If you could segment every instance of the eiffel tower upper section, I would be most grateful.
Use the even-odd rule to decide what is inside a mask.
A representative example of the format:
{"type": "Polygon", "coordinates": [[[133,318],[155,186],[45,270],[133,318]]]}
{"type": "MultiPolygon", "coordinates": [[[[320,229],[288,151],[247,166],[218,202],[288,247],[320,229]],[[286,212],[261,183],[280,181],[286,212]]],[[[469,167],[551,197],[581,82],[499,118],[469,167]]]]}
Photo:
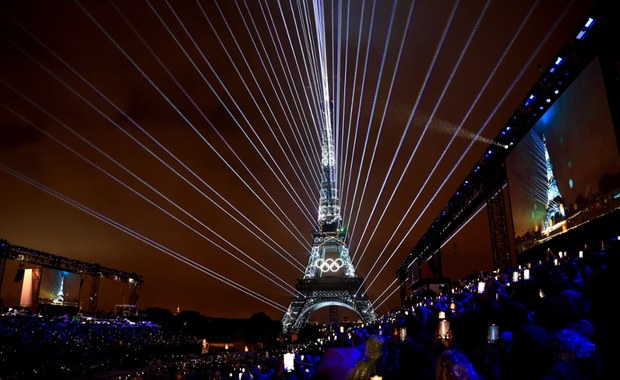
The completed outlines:
{"type": "Polygon", "coordinates": [[[346,231],[342,226],[342,220],[336,180],[336,169],[335,152],[332,131],[329,121],[329,105],[325,104],[325,123],[322,129],[321,158],[321,184],[319,200],[318,221],[319,230],[313,232],[313,246],[303,279],[322,277],[321,264],[330,259],[325,257],[325,246],[331,246],[337,247],[338,257],[342,262],[341,268],[343,277],[350,278],[356,278],[355,271],[349,255],[346,243],[346,231]]]}
{"type": "Polygon", "coordinates": [[[340,212],[340,206],[335,178],[336,178],[335,161],[335,154],[331,127],[327,121],[325,127],[321,128],[322,132],[321,180],[321,184],[318,216],[319,230],[326,232],[336,232],[341,226],[342,219],[340,212]]]}
{"type": "Polygon", "coordinates": [[[363,286],[363,279],[357,276],[351,260],[346,242],[346,230],[342,226],[342,220],[336,182],[336,172],[334,146],[330,126],[327,122],[322,129],[321,183],[318,216],[318,230],[313,232],[313,241],[310,254],[303,278],[297,280],[296,288],[297,292],[282,319],[283,333],[299,330],[314,311],[325,306],[342,306],[356,311],[365,322],[373,322],[377,317],[372,305],[367,296],[363,286]]]}

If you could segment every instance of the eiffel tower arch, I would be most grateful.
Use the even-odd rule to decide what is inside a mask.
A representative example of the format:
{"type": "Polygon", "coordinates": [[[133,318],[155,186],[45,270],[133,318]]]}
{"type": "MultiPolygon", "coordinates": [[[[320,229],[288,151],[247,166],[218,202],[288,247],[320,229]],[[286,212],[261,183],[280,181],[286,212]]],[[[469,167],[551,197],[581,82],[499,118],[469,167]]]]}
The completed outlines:
{"type": "Polygon", "coordinates": [[[313,236],[314,240],[306,269],[303,278],[297,280],[296,286],[297,292],[282,319],[283,333],[288,334],[301,329],[313,313],[322,308],[332,306],[338,306],[346,308],[357,313],[364,322],[371,322],[378,318],[363,288],[363,279],[357,276],[351,261],[345,241],[346,233],[343,228],[332,228],[321,231],[314,231],[313,236]]]}

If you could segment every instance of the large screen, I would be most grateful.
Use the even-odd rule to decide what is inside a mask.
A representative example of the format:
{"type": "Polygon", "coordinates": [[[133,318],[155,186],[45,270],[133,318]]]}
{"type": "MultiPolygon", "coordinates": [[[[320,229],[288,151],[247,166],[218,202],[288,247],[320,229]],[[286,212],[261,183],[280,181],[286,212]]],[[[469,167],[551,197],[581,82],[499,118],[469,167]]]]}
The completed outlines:
{"type": "Polygon", "coordinates": [[[521,253],[544,241],[578,226],[619,207],[620,158],[599,60],[595,58],[541,118],[508,156],[506,162],[509,190],[517,253],[521,253]]]}
{"type": "Polygon", "coordinates": [[[47,268],[43,268],[41,276],[41,280],[39,294],[39,304],[45,304],[63,306],[78,306],[80,293],[81,277],[79,274],[47,268]]]}

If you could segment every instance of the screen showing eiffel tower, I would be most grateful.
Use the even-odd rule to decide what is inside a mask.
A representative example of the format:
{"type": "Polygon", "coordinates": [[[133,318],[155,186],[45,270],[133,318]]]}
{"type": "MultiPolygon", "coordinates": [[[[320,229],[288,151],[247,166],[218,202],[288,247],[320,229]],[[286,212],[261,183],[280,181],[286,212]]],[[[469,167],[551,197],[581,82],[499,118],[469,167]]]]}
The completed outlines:
{"type": "Polygon", "coordinates": [[[49,304],[65,306],[79,306],[79,297],[81,278],[79,274],[48,268],[42,270],[38,304],[49,304]]]}
{"type": "Polygon", "coordinates": [[[595,58],[534,126],[507,158],[506,163],[511,207],[518,253],[528,250],[537,244],[579,226],[620,207],[620,157],[599,60],[595,58]]]}

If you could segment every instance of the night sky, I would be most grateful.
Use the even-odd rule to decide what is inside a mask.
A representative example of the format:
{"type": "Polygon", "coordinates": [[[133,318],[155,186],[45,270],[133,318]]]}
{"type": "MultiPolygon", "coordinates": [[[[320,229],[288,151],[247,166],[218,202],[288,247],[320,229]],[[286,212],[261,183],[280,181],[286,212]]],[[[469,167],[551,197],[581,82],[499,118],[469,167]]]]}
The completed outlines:
{"type": "MultiPolygon", "coordinates": [[[[322,18],[315,15],[314,2],[238,1],[3,1],[0,10],[0,237],[14,244],[142,275],[145,283],[138,290],[138,306],[198,311],[207,316],[247,318],[259,310],[278,320],[292,298],[295,280],[303,276],[317,217],[320,177],[320,134],[328,107],[334,130],[343,221],[348,230],[350,255],[379,313],[400,305],[399,292],[394,292],[395,271],[437,215],[561,47],[584,21],[593,1],[357,1],[324,1],[322,18]],[[323,84],[327,87],[333,105],[322,105],[323,84]]],[[[446,274],[457,278],[491,263],[488,223],[484,210],[447,245],[446,274]]],[[[101,280],[98,307],[103,310],[127,302],[128,284],[101,280]]],[[[7,305],[18,303],[19,289],[13,278],[18,264],[8,262],[1,294],[7,305]]],[[[81,291],[81,306],[87,307],[88,286],[81,291]]]]}

